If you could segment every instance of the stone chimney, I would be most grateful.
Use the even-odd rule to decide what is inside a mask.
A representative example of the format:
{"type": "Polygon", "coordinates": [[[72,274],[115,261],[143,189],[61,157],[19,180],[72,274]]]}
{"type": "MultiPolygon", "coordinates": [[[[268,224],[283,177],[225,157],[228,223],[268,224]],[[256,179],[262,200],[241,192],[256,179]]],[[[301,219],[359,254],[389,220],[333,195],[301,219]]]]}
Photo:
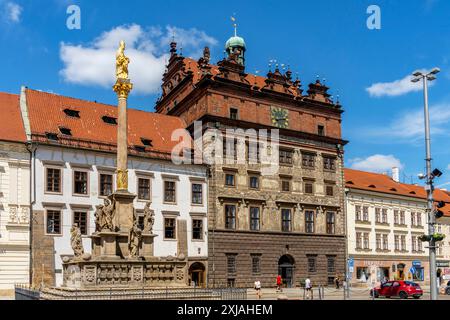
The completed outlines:
{"type": "Polygon", "coordinates": [[[396,182],[400,182],[400,172],[398,167],[393,167],[392,170],[392,179],[396,182]]]}

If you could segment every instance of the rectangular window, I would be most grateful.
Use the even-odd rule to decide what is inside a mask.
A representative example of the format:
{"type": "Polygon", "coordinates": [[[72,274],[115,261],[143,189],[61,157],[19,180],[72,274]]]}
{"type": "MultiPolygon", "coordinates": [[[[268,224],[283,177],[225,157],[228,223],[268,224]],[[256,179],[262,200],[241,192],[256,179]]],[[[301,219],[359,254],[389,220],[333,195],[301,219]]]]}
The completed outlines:
{"type": "Polygon", "coordinates": [[[261,272],[261,259],[260,255],[252,255],[252,274],[255,275],[259,275],[261,272]]]}
{"type": "Polygon", "coordinates": [[[198,205],[202,205],[203,203],[203,185],[201,184],[194,184],[196,183],[192,184],[192,204],[198,205]]]}
{"type": "Polygon", "coordinates": [[[333,171],[337,170],[336,169],[336,159],[334,158],[324,157],[323,160],[324,166],[324,170],[333,171]]]}
{"type": "Polygon", "coordinates": [[[236,274],[236,255],[232,254],[234,255],[227,255],[227,271],[230,276],[230,274],[232,275],[236,274]]]}
{"type": "Polygon", "coordinates": [[[382,249],[381,234],[376,234],[376,250],[380,250],[382,249]]]}
{"type": "Polygon", "coordinates": [[[249,180],[250,188],[253,189],[259,189],[259,177],[257,176],[250,176],[249,180]]]}
{"type": "Polygon", "coordinates": [[[326,195],[329,196],[334,196],[334,186],[329,185],[327,186],[326,187],[326,195]]]}
{"type": "Polygon", "coordinates": [[[88,234],[87,221],[87,212],[74,212],[73,215],[73,223],[77,225],[80,229],[82,235],[86,235],[88,234]]]}
{"type": "Polygon", "coordinates": [[[397,224],[398,226],[399,222],[399,212],[398,210],[394,210],[394,224],[397,224]]]}
{"type": "Polygon", "coordinates": [[[291,232],[292,230],[292,214],[290,209],[282,209],[282,231],[285,232],[291,232]]]}
{"type": "Polygon", "coordinates": [[[308,259],[308,272],[311,273],[315,273],[317,268],[316,267],[316,260],[317,260],[316,256],[309,256],[308,259]]]}
{"type": "Polygon", "coordinates": [[[46,226],[47,230],[47,234],[54,235],[60,235],[62,230],[61,225],[62,219],[61,215],[61,211],[51,210],[47,210],[46,226]]]}
{"type": "Polygon", "coordinates": [[[315,154],[306,153],[302,153],[302,166],[306,168],[312,169],[315,168],[315,154]]]}
{"type": "Polygon", "coordinates": [[[411,212],[411,225],[412,227],[416,226],[416,221],[415,216],[416,216],[415,212],[411,212]]]}
{"type": "Polygon", "coordinates": [[[80,171],[74,171],[74,194],[83,195],[87,195],[88,193],[88,172],[80,171]]]}
{"type": "Polygon", "coordinates": [[[370,250],[369,234],[370,233],[364,233],[363,238],[364,245],[364,249],[368,250],[369,248],[370,250]]]}
{"type": "Polygon", "coordinates": [[[327,259],[327,269],[328,273],[334,273],[336,272],[335,263],[336,258],[333,256],[328,256],[327,259]]]}
{"type": "Polygon", "coordinates": [[[318,125],[318,135],[321,136],[325,136],[325,127],[322,125],[318,125]]]}
{"type": "Polygon", "coordinates": [[[363,221],[368,222],[369,220],[369,207],[364,206],[363,209],[363,221]]]}
{"type": "Polygon", "coordinates": [[[387,234],[383,234],[383,250],[389,250],[388,234],[387,236],[387,234]]]}
{"type": "Polygon", "coordinates": [[[376,223],[380,223],[381,221],[381,209],[379,208],[375,208],[375,219],[376,223]]]}
{"type": "Polygon", "coordinates": [[[405,225],[406,224],[405,221],[405,211],[400,211],[400,223],[401,225],[405,225]]]}
{"type": "Polygon", "coordinates": [[[260,229],[260,208],[258,207],[250,207],[250,230],[255,231],[259,231],[260,229]]]}
{"type": "Polygon", "coordinates": [[[282,191],[285,192],[290,192],[291,190],[291,180],[287,179],[282,179],[284,180],[281,180],[282,187],[282,191]]]}
{"type": "Polygon", "coordinates": [[[356,221],[361,221],[362,214],[361,207],[362,206],[356,205],[355,208],[355,215],[356,221]]]}
{"type": "Polygon", "coordinates": [[[61,169],[49,168],[46,169],[47,175],[47,179],[46,190],[47,192],[56,193],[61,193],[61,169]]]}
{"type": "Polygon", "coordinates": [[[99,192],[100,196],[106,197],[111,195],[113,191],[113,175],[109,174],[100,174],[100,188],[99,192]]]}
{"type": "Polygon", "coordinates": [[[291,165],[293,162],[293,152],[288,150],[279,150],[279,159],[280,164],[284,164],[291,165]]]}
{"type": "Polygon", "coordinates": [[[422,227],[422,214],[419,212],[417,212],[416,215],[417,226],[422,227]]]}
{"type": "Polygon", "coordinates": [[[197,219],[196,219],[192,221],[192,229],[193,239],[196,240],[202,240],[203,238],[203,220],[197,219]]]}
{"type": "Polygon", "coordinates": [[[403,235],[401,237],[401,249],[402,251],[406,251],[406,237],[407,236],[403,235]]]}
{"type": "Polygon", "coordinates": [[[326,230],[327,228],[327,234],[335,234],[335,213],[333,212],[327,212],[326,222],[327,224],[326,230]]]}
{"type": "Polygon", "coordinates": [[[416,252],[417,250],[417,238],[416,236],[412,236],[411,239],[412,248],[412,252],[416,252]]]}
{"type": "Polygon", "coordinates": [[[305,211],[305,229],[306,233],[313,233],[315,232],[314,219],[315,212],[310,210],[306,210],[308,211],[305,211]]]}
{"type": "Polygon", "coordinates": [[[138,199],[141,200],[150,200],[151,198],[151,183],[150,179],[146,178],[138,178],[138,199]]]}
{"type": "Polygon", "coordinates": [[[234,120],[238,120],[238,116],[239,114],[238,109],[232,108],[230,108],[230,119],[234,120]]]}
{"type": "Polygon", "coordinates": [[[387,224],[388,222],[388,210],[386,209],[382,209],[382,223],[387,224]]]}
{"type": "Polygon", "coordinates": [[[165,181],[164,184],[164,202],[169,203],[176,203],[176,182],[174,181],[165,181]]]}
{"type": "Polygon", "coordinates": [[[249,143],[247,146],[247,153],[249,162],[253,164],[254,163],[258,163],[258,161],[260,158],[260,150],[257,142],[249,142],[249,143]]]}
{"type": "Polygon", "coordinates": [[[225,185],[229,187],[235,187],[235,174],[228,173],[227,175],[226,173],[225,180],[225,185]]]}
{"type": "Polygon", "coordinates": [[[306,194],[312,194],[314,193],[313,188],[313,182],[308,182],[310,181],[304,183],[305,193],[306,194]]]}
{"type": "Polygon", "coordinates": [[[418,238],[420,237],[417,237],[418,249],[419,252],[423,252],[422,241],[418,238]]]}
{"type": "Polygon", "coordinates": [[[225,205],[225,228],[228,229],[234,230],[236,227],[236,206],[234,205],[225,205]]]}
{"type": "Polygon", "coordinates": [[[176,239],[176,219],[172,218],[165,218],[165,229],[164,233],[165,235],[165,239],[176,239]]]}
{"type": "Polygon", "coordinates": [[[394,237],[394,241],[395,251],[400,251],[400,239],[399,235],[395,235],[394,237]]]}
{"type": "Polygon", "coordinates": [[[362,249],[362,233],[358,232],[356,234],[356,249],[362,249]]]}

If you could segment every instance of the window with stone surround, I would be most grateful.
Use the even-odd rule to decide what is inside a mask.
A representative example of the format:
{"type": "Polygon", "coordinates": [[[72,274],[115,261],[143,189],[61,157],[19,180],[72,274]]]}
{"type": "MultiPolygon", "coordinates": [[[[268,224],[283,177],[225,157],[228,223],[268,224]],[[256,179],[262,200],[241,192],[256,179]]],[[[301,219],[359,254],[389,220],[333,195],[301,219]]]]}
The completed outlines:
{"type": "Polygon", "coordinates": [[[307,259],[308,272],[311,273],[315,273],[317,270],[317,256],[308,256],[307,259]]]}
{"type": "Polygon", "coordinates": [[[418,224],[415,224],[419,227],[422,227],[423,226],[422,223],[422,213],[418,212],[416,214],[416,223],[418,224]]]}
{"type": "Polygon", "coordinates": [[[293,163],[293,151],[289,150],[279,150],[279,160],[280,164],[285,165],[292,165],[293,163]]]}
{"type": "Polygon", "coordinates": [[[282,209],[282,231],[285,232],[291,232],[292,230],[292,210],[290,209],[282,209]]]}
{"type": "Polygon", "coordinates": [[[105,197],[110,196],[113,192],[113,175],[111,174],[100,174],[99,177],[100,182],[99,187],[99,194],[100,196],[105,197]]]}
{"type": "Polygon", "coordinates": [[[164,232],[164,238],[167,239],[176,239],[176,219],[174,218],[165,218],[164,221],[164,227],[165,225],[164,232]]]}
{"type": "Polygon", "coordinates": [[[253,231],[259,231],[260,229],[260,208],[258,207],[250,207],[250,230],[253,231]]]}
{"type": "Polygon", "coordinates": [[[305,232],[308,233],[314,233],[315,231],[315,212],[311,210],[306,210],[305,213],[305,232]]]}
{"type": "Polygon", "coordinates": [[[315,168],[315,161],[316,155],[312,153],[302,152],[302,165],[304,168],[313,169],[315,168]]]}
{"type": "Polygon", "coordinates": [[[148,178],[138,178],[138,199],[141,200],[151,200],[151,180],[148,178]]]}
{"type": "Polygon", "coordinates": [[[326,185],[326,195],[329,196],[334,196],[334,185],[326,185]]]}
{"type": "Polygon", "coordinates": [[[405,220],[406,222],[405,217],[405,211],[400,211],[400,223],[401,225],[405,225],[406,224],[405,220]]]}
{"type": "Polygon", "coordinates": [[[281,188],[282,192],[290,192],[291,190],[291,179],[289,178],[282,178],[281,181],[281,188]]]}
{"type": "Polygon", "coordinates": [[[411,236],[412,252],[414,252],[412,253],[417,252],[417,237],[413,235],[414,236],[411,236]]]}
{"type": "Polygon", "coordinates": [[[230,108],[230,119],[233,120],[238,120],[239,118],[239,110],[236,108],[230,108]]]}
{"type": "Polygon", "coordinates": [[[326,217],[326,228],[327,234],[335,234],[336,216],[335,212],[327,212],[326,217]]]}
{"type": "Polygon", "coordinates": [[[356,249],[362,249],[362,233],[360,232],[356,232],[356,249]]]}
{"type": "Polygon", "coordinates": [[[192,222],[192,238],[195,240],[203,240],[203,220],[199,219],[193,219],[192,222]]]}
{"type": "Polygon", "coordinates": [[[73,223],[77,225],[80,229],[82,235],[88,235],[88,227],[87,223],[88,219],[87,220],[88,214],[86,211],[75,211],[73,214],[73,223]]]}
{"type": "Polygon", "coordinates": [[[228,204],[226,205],[225,206],[225,228],[227,229],[234,230],[236,227],[236,207],[237,206],[228,204]]]}
{"type": "Polygon", "coordinates": [[[369,250],[370,248],[370,246],[369,233],[364,233],[363,236],[363,245],[365,250],[369,250]]]}
{"type": "Polygon", "coordinates": [[[331,274],[336,272],[335,264],[336,266],[336,257],[334,256],[327,256],[327,271],[330,275],[331,274]]]}
{"type": "Polygon", "coordinates": [[[401,237],[401,250],[403,251],[407,251],[406,244],[406,237],[407,236],[403,235],[401,237]]]}
{"type": "Polygon", "coordinates": [[[329,171],[336,171],[336,158],[330,157],[323,157],[323,160],[324,170],[329,171]]]}
{"type": "Polygon", "coordinates": [[[251,175],[250,177],[249,175],[249,185],[250,189],[253,189],[258,190],[259,188],[259,180],[260,180],[259,176],[255,175],[251,175]]]}
{"type": "Polygon", "coordinates": [[[423,252],[423,246],[422,242],[419,238],[418,236],[417,238],[418,246],[417,250],[418,248],[418,252],[423,252]]]}
{"type": "Polygon", "coordinates": [[[62,170],[59,168],[46,168],[46,192],[51,193],[62,193],[62,170]]]}
{"type": "Polygon", "coordinates": [[[383,250],[389,250],[388,234],[383,234],[382,238],[383,244],[383,250]]]}
{"type": "Polygon", "coordinates": [[[314,194],[314,181],[309,180],[305,180],[307,181],[304,181],[304,193],[307,194],[314,194]]]}
{"type": "Polygon", "coordinates": [[[365,206],[363,208],[363,220],[364,222],[368,222],[369,220],[369,207],[365,206]]]}
{"type": "Polygon", "coordinates": [[[164,202],[167,203],[176,203],[176,182],[174,181],[164,181],[164,202]]]}
{"type": "Polygon", "coordinates": [[[203,203],[203,184],[197,183],[192,183],[191,187],[192,189],[192,196],[191,194],[192,200],[192,204],[197,205],[202,205],[203,203]]]}
{"type": "Polygon", "coordinates": [[[381,209],[379,208],[375,208],[375,222],[377,223],[381,223],[381,209]]]}
{"type": "Polygon", "coordinates": [[[362,219],[362,210],[360,205],[356,205],[355,208],[355,220],[357,221],[361,221],[362,219]]]}
{"type": "Polygon", "coordinates": [[[398,225],[399,223],[399,210],[394,210],[394,224],[398,225]]]}
{"type": "Polygon", "coordinates": [[[235,182],[236,175],[233,173],[226,173],[225,176],[225,186],[230,187],[235,187],[236,185],[236,180],[235,182]]]}
{"type": "Polygon", "coordinates": [[[382,210],[382,223],[387,224],[388,222],[388,210],[384,208],[382,210]]]}
{"type": "Polygon", "coordinates": [[[249,163],[254,164],[259,163],[260,157],[260,149],[258,143],[258,142],[249,141],[247,145],[247,158],[249,162],[249,163]]]}
{"type": "Polygon", "coordinates": [[[237,271],[236,264],[236,260],[237,254],[228,254],[226,255],[227,259],[227,271],[228,275],[235,275],[237,271]]]}
{"type": "Polygon", "coordinates": [[[381,250],[382,248],[382,235],[378,233],[376,235],[376,250],[381,250]]]}
{"type": "Polygon", "coordinates": [[[251,255],[252,263],[252,274],[255,275],[259,275],[261,272],[261,255],[257,254],[253,254],[251,255]]]}
{"type": "Polygon", "coordinates": [[[62,212],[59,210],[47,210],[46,213],[46,234],[53,235],[61,235],[62,233],[62,212]]]}
{"type": "Polygon", "coordinates": [[[76,195],[88,195],[88,172],[86,171],[74,171],[73,177],[74,181],[73,192],[76,195]]]}
{"type": "Polygon", "coordinates": [[[400,251],[400,236],[398,235],[394,235],[394,245],[395,251],[400,251]]]}
{"type": "Polygon", "coordinates": [[[411,212],[411,225],[412,227],[416,226],[416,214],[415,212],[411,212]]]}

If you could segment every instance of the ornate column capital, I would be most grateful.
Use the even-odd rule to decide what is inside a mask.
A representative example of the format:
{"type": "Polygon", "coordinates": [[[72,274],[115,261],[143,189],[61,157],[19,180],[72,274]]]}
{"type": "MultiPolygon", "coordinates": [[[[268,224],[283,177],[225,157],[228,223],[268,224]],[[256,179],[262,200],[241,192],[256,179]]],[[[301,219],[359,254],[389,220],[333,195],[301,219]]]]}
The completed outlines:
{"type": "Polygon", "coordinates": [[[116,83],[113,87],[114,92],[115,91],[119,98],[122,98],[127,99],[129,94],[133,88],[133,85],[130,80],[126,79],[117,79],[116,83]]]}

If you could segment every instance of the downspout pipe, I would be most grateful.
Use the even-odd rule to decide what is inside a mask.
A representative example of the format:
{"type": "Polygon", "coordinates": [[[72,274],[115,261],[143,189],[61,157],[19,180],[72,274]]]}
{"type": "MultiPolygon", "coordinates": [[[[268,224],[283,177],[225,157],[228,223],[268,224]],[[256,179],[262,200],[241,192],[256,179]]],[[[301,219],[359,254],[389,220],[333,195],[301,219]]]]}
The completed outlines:
{"type": "Polygon", "coordinates": [[[30,155],[30,165],[29,163],[30,171],[30,184],[29,188],[30,204],[29,229],[29,253],[30,251],[29,258],[29,283],[31,287],[33,283],[33,257],[34,253],[33,246],[33,207],[36,202],[36,190],[35,186],[36,168],[36,152],[38,147],[37,143],[33,143],[31,140],[26,143],[26,147],[30,155]]]}

